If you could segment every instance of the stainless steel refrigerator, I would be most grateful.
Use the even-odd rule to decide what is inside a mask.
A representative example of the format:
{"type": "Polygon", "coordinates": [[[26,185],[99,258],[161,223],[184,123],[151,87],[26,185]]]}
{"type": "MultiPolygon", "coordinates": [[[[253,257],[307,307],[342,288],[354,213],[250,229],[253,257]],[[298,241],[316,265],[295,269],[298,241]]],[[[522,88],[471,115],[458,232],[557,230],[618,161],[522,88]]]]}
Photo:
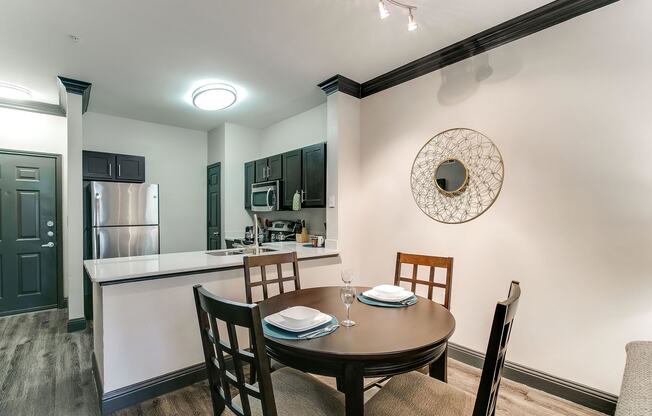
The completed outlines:
{"type": "Polygon", "coordinates": [[[87,258],[97,259],[158,254],[160,250],[159,235],[159,188],[157,184],[147,184],[107,182],[89,182],[87,186],[86,199],[86,216],[87,258]]]}

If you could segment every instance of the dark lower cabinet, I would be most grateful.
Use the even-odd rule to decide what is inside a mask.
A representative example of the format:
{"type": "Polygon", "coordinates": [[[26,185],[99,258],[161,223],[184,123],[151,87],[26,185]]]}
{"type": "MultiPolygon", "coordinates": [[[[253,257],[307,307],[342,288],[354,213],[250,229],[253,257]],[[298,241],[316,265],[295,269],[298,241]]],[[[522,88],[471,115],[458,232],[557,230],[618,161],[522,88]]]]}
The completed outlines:
{"type": "Polygon", "coordinates": [[[136,156],[90,151],[83,151],[82,158],[83,181],[106,181],[135,182],[140,183],[145,182],[145,158],[141,156],[136,156]]]}
{"type": "Polygon", "coordinates": [[[244,175],[245,179],[244,190],[244,203],[245,209],[251,209],[251,191],[252,185],[255,181],[255,162],[246,162],[245,165],[245,171],[244,175]]]}
{"type": "Polygon", "coordinates": [[[303,207],[326,207],[326,147],[325,143],[315,145],[309,146],[302,149],[303,181],[303,207]]]}
{"type": "Polygon", "coordinates": [[[295,192],[301,192],[302,188],[302,166],[301,149],[297,149],[283,154],[282,159],[283,171],[282,175],[283,181],[281,192],[282,197],[281,202],[282,208],[287,209],[292,209],[293,199],[295,192]]]}
{"type": "Polygon", "coordinates": [[[116,155],[109,153],[88,151],[84,151],[83,154],[82,167],[84,180],[112,180],[115,176],[115,167],[116,155]]]}
{"type": "Polygon", "coordinates": [[[145,158],[141,156],[120,155],[116,155],[116,180],[134,182],[145,182],[145,158]]]}

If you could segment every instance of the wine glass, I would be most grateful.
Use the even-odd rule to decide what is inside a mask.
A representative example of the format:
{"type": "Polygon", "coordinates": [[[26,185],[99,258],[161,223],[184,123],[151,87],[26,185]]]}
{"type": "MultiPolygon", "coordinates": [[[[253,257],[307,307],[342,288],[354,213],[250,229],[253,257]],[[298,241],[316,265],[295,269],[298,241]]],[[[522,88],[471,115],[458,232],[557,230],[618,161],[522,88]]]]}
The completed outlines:
{"type": "Polygon", "coordinates": [[[354,326],[356,323],[350,319],[350,308],[355,299],[356,295],[356,288],[347,284],[347,286],[340,288],[340,296],[347,309],[347,313],[346,320],[342,321],[341,324],[342,326],[349,327],[354,326]]]}
{"type": "Polygon", "coordinates": [[[354,275],[353,276],[353,271],[349,269],[343,269],[341,272],[341,278],[345,285],[350,286],[352,282],[354,275]]]}

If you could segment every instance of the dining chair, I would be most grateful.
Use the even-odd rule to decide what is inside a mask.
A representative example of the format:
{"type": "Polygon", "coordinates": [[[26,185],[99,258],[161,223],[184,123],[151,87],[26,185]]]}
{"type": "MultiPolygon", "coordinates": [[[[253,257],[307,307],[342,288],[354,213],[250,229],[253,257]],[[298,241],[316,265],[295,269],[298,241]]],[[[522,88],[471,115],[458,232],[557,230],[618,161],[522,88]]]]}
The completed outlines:
{"type": "Polygon", "coordinates": [[[344,395],[303,372],[286,367],[273,373],[269,369],[269,361],[266,352],[260,313],[258,305],[240,303],[216,297],[200,285],[195,285],[193,289],[214,415],[258,416],[297,415],[325,416],[345,414],[344,395]],[[241,349],[236,332],[236,327],[245,328],[250,332],[252,343],[250,350],[241,349]],[[249,384],[244,375],[246,365],[255,367],[259,375],[256,384],[249,384]],[[218,321],[223,324],[224,332],[218,325],[218,321]]]}
{"type": "Polygon", "coordinates": [[[491,416],[495,415],[496,403],[500,386],[507,348],[521,292],[519,283],[515,281],[511,283],[508,299],[497,303],[479,386],[475,400],[473,396],[459,389],[415,371],[395,376],[365,404],[365,415],[376,416],[419,416],[423,415],[434,416],[491,416]]]}
{"type": "Polygon", "coordinates": [[[284,282],[293,282],[295,291],[301,289],[297,256],[296,252],[290,252],[288,253],[269,254],[262,256],[244,256],[244,263],[245,286],[246,296],[246,301],[250,304],[254,303],[252,289],[259,286],[262,286],[262,298],[255,303],[268,299],[269,295],[268,286],[273,285],[278,285],[279,293],[285,293],[284,282]],[[275,279],[267,279],[267,266],[275,266],[277,275],[275,279]],[[284,277],[282,267],[285,264],[292,264],[293,275],[284,277]],[[260,273],[261,280],[257,281],[252,281],[251,270],[260,267],[260,273]]]}
{"type": "Polygon", "coordinates": [[[415,293],[417,284],[428,286],[427,298],[433,300],[434,289],[443,289],[444,293],[444,297],[442,305],[450,310],[450,302],[452,286],[453,258],[449,257],[441,257],[402,253],[398,251],[396,261],[394,284],[398,286],[402,282],[410,283],[410,290],[415,293]],[[445,283],[440,283],[435,281],[435,272],[438,267],[446,270],[446,279],[445,283]],[[419,279],[417,275],[419,266],[425,266],[430,268],[428,280],[419,279]],[[412,273],[410,277],[401,277],[401,269],[403,264],[412,265],[412,273]]]}

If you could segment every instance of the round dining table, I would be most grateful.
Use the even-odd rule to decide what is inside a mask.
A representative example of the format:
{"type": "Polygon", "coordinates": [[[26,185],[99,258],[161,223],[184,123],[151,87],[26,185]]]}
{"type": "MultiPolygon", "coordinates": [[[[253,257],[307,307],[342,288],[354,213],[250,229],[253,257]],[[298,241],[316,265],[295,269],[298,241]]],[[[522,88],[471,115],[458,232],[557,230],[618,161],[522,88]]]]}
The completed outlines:
{"type": "MultiPolygon", "coordinates": [[[[446,381],[447,342],[455,328],[455,319],[448,309],[426,298],[419,297],[418,302],[411,306],[396,308],[367,305],[357,300],[351,305],[351,318],[357,325],[350,327],[342,326],[329,335],[308,340],[287,340],[265,335],[267,354],[287,366],[313,374],[336,377],[338,390],[345,394],[347,416],[362,416],[364,412],[364,378],[390,376],[430,366],[430,376],[446,381]]],[[[335,316],[341,322],[346,318],[346,309],[340,298],[340,287],[318,287],[298,290],[277,295],[261,302],[259,306],[262,318],[293,306],[307,306],[335,316]]],[[[359,294],[369,288],[356,287],[359,294]]]]}

